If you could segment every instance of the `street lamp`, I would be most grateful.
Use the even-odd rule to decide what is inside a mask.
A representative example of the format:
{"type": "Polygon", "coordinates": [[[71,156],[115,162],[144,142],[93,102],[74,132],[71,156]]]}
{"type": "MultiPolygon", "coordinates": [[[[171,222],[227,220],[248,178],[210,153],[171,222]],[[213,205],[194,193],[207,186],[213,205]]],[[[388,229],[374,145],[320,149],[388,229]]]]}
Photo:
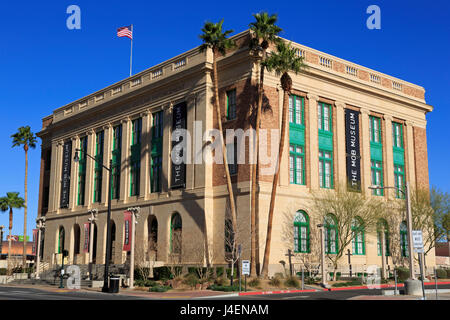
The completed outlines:
{"type": "Polygon", "coordinates": [[[324,224],[318,224],[317,227],[318,227],[320,231],[321,251],[321,267],[322,281],[321,285],[326,288],[327,288],[327,283],[325,267],[325,256],[324,231],[324,224]]]}
{"type": "Polygon", "coordinates": [[[36,219],[38,232],[38,238],[36,252],[36,273],[35,278],[38,279],[39,279],[40,266],[41,244],[41,233],[45,228],[45,222],[46,218],[45,217],[41,217],[36,219]]]}
{"type": "Polygon", "coordinates": [[[130,283],[129,288],[133,289],[134,287],[134,264],[135,244],[135,226],[137,223],[136,219],[139,218],[140,208],[141,207],[130,207],[126,210],[132,213],[131,232],[131,243],[130,264],[130,283]]]}
{"type": "Polygon", "coordinates": [[[420,281],[417,280],[415,276],[414,269],[413,243],[412,238],[412,223],[411,208],[410,193],[409,182],[406,182],[405,187],[405,191],[397,187],[384,187],[373,185],[368,188],[372,190],[383,189],[395,189],[403,194],[405,198],[406,204],[406,213],[408,236],[407,235],[408,243],[409,262],[410,268],[409,267],[410,274],[410,278],[405,281],[405,290],[408,295],[408,283],[410,283],[412,292],[414,291],[416,286],[420,286],[420,281]]]}
{"type": "Polygon", "coordinates": [[[112,159],[110,159],[110,164],[109,168],[104,165],[96,159],[87,153],[80,149],[75,149],[74,163],[79,161],[78,151],[84,152],[86,156],[92,159],[99,164],[105,169],[109,172],[108,195],[107,223],[107,234],[106,253],[105,257],[104,280],[104,284],[102,288],[102,292],[109,292],[109,285],[108,280],[109,276],[108,274],[109,270],[110,250],[111,242],[110,244],[111,238],[110,222],[111,218],[111,201],[112,193],[111,195],[112,175],[112,159]]]}
{"type": "Polygon", "coordinates": [[[91,281],[92,279],[92,270],[93,254],[94,234],[94,223],[97,219],[98,209],[92,209],[87,211],[91,214],[91,217],[87,219],[90,223],[90,232],[89,239],[90,237],[89,246],[89,262],[88,267],[89,277],[91,281]]]}

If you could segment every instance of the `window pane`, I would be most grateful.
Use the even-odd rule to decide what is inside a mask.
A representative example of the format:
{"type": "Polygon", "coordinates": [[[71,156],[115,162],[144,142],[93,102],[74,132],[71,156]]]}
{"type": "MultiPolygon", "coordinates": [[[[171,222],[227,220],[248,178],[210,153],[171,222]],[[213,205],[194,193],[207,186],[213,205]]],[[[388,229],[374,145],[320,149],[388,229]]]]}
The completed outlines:
{"type": "Polygon", "coordinates": [[[292,156],[290,156],[290,183],[294,183],[294,157],[292,156]]]}
{"type": "Polygon", "coordinates": [[[294,97],[292,96],[290,96],[289,101],[289,122],[292,123],[294,122],[293,115],[293,101],[294,97]]]}
{"type": "Polygon", "coordinates": [[[296,123],[298,124],[301,124],[301,102],[300,98],[297,97],[296,100],[296,111],[295,109],[296,113],[295,115],[296,119],[296,123]]]}
{"type": "Polygon", "coordinates": [[[329,125],[329,106],[324,106],[324,128],[322,128],[326,131],[329,131],[330,130],[329,125]]]}
{"type": "Polygon", "coordinates": [[[320,104],[318,104],[318,127],[319,129],[323,129],[322,126],[322,105],[320,104]]]}

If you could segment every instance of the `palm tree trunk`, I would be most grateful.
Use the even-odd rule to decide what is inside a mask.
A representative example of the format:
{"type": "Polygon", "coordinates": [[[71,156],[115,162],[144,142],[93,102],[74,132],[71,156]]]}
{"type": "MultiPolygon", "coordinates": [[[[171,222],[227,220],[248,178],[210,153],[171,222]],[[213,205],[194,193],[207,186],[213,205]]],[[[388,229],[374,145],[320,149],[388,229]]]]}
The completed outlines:
{"type": "MultiPolygon", "coordinates": [[[[252,163],[252,184],[251,191],[252,189],[251,200],[251,272],[250,276],[253,277],[258,274],[259,276],[259,268],[257,270],[257,265],[259,266],[259,237],[258,233],[259,219],[259,215],[256,209],[257,185],[257,178],[259,166],[259,135],[260,123],[263,95],[264,67],[259,59],[260,77],[258,87],[258,101],[256,118],[255,125],[256,136],[255,139],[254,158],[256,158],[256,163],[252,163]]],[[[265,49],[263,52],[263,59],[265,56],[265,49]]]]}
{"type": "Polygon", "coordinates": [[[9,217],[9,232],[8,249],[8,260],[7,265],[8,269],[8,273],[10,272],[11,256],[11,241],[12,235],[13,217],[13,213],[12,208],[10,208],[9,217]]]}
{"type": "MultiPolygon", "coordinates": [[[[230,206],[233,231],[232,229],[231,235],[236,242],[237,223],[236,210],[234,197],[234,193],[232,188],[231,177],[229,171],[228,163],[227,158],[227,152],[224,140],[223,134],[221,113],[220,109],[219,100],[218,79],[217,64],[217,58],[216,60],[217,53],[213,48],[213,67],[214,89],[214,103],[216,111],[222,146],[223,159],[226,176],[228,193],[229,193],[230,206]]],[[[235,250],[233,250],[233,254],[235,254],[235,250]]]]}
{"type": "Polygon", "coordinates": [[[26,248],[27,240],[26,242],[27,228],[27,186],[28,166],[27,147],[26,144],[24,148],[25,150],[25,172],[24,193],[24,222],[23,251],[23,267],[22,269],[25,274],[26,263],[26,259],[27,255],[26,254],[26,248]]]}
{"type": "Polygon", "coordinates": [[[272,190],[269,211],[267,230],[266,243],[263,262],[262,273],[262,277],[267,278],[268,276],[268,268],[270,252],[271,238],[273,217],[275,201],[276,192],[278,184],[279,173],[280,169],[280,165],[282,158],[283,152],[286,133],[286,126],[289,94],[288,90],[284,90],[283,103],[282,121],[281,128],[281,136],[278,155],[277,159],[276,170],[273,180],[272,190]]]}

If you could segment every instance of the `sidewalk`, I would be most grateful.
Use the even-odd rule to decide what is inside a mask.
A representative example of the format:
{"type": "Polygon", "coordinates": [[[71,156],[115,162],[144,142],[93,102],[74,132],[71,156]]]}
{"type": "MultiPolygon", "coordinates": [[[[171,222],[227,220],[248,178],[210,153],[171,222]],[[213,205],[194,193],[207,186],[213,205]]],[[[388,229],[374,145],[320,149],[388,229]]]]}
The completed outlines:
{"type": "MultiPolygon", "coordinates": [[[[347,299],[349,300],[422,300],[422,296],[416,296],[396,295],[383,295],[379,296],[358,296],[347,299]]],[[[438,293],[438,298],[437,300],[450,300],[450,293],[438,293]]],[[[426,300],[436,300],[436,296],[435,294],[426,294],[426,300]]]]}

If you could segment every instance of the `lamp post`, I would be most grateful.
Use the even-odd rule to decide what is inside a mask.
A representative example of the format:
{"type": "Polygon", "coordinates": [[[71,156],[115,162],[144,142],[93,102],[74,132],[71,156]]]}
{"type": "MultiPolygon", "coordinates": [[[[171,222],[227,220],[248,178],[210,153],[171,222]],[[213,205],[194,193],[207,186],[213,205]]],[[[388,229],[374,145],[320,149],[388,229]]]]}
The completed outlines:
{"type": "Polygon", "coordinates": [[[132,225],[131,236],[131,243],[130,264],[130,283],[129,288],[133,289],[134,287],[134,267],[135,241],[135,226],[137,223],[136,219],[139,217],[140,207],[131,207],[126,210],[132,213],[132,220],[131,227],[132,225]]]}
{"type": "Polygon", "coordinates": [[[324,239],[325,241],[324,232],[324,224],[318,224],[317,227],[318,227],[320,231],[321,251],[321,267],[322,281],[321,285],[326,288],[327,287],[327,283],[325,267],[325,248],[324,239]]]}
{"type": "MultiPolygon", "coordinates": [[[[108,281],[109,277],[108,273],[109,271],[110,249],[111,243],[110,244],[111,234],[110,226],[111,212],[111,201],[112,193],[111,195],[112,173],[112,159],[110,159],[110,164],[109,168],[104,165],[92,156],[85,152],[85,155],[93,160],[100,165],[109,172],[108,193],[108,200],[107,219],[106,224],[107,222],[107,235],[106,252],[105,257],[104,280],[104,284],[102,288],[102,292],[109,292],[109,285],[108,281]]],[[[78,151],[83,153],[84,151],[80,149],[76,149],[76,151],[74,159],[75,163],[79,161],[78,151]]]]}
{"type": "Polygon", "coordinates": [[[94,224],[97,219],[98,210],[96,209],[92,209],[87,212],[91,214],[91,217],[87,219],[90,223],[90,227],[89,234],[90,232],[89,239],[89,266],[88,264],[89,279],[92,280],[92,276],[93,256],[94,235],[94,224]]]}
{"type": "Polygon", "coordinates": [[[41,251],[40,253],[41,245],[41,233],[44,228],[45,230],[45,217],[41,217],[36,219],[38,232],[38,238],[36,252],[36,273],[35,278],[37,279],[41,278],[39,277],[40,269],[40,259],[41,251]]]}
{"type": "MultiPolygon", "coordinates": [[[[421,283],[420,281],[416,279],[414,269],[414,257],[412,235],[412,223],[411,206],[410,193],[409,182],[406,182],[405,187],[405,191],[397,187],[387,187],[375,186],[371,186],[368,188],[373,190],[382,189],[395,189],[403,194],[405,198],[406,204],[407,233],[408,233],[407,239],[408,239],[409,266],[410,276],[405,282],[405,288],[406,294],[412,294],[420,289],[421,283]]],[[[421,295],[420,290],[418,294],[421,295]]]]}

